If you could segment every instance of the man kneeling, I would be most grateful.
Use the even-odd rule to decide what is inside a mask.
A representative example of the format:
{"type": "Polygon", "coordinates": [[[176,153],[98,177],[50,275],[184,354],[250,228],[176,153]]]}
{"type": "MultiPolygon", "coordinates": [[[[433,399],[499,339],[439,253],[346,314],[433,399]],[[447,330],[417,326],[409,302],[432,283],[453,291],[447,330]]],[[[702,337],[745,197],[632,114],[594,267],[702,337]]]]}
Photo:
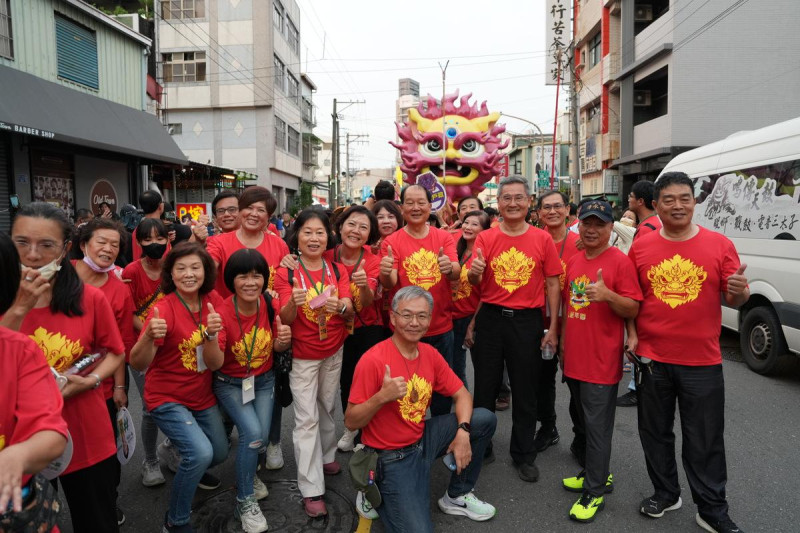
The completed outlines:
{"type": "Polygon", "coordinates": [[[399,290],[392,301],[391,318],[394,334],[365,353],[357,364],[345,417],[345,425],[350,430],[362,429],[362,443],[379,454],[376,480],[382,499],[378,511],[388,532],[433,532],[433,526],[430,514],[430,468],[436,459],[452,452],[456,466],[446,492],[438,502],[439,508],[447,514],[468,516],[471,520],[481,521],[491,519],[497,512],[493,506],[478,499],[472,491],[479,477],[484,451],[496,428],[496,416],[484,408],[473,409],[472,397],[441,355],[430,345],[419,342],[426,334],[433,309],[433,300],[431,294],[416,286],[408,286],[399,290]],[[456,412],[425,420],[425,414],[434,392],[453,398],[456,412]]]}

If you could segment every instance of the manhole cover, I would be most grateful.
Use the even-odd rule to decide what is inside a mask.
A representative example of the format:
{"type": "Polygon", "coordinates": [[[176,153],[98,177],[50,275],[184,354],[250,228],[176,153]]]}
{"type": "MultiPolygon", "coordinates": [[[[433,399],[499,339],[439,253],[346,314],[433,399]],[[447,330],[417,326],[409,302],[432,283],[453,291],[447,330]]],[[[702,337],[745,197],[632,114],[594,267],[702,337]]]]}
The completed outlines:
{"type": "MultiPolygon", "coordinates": [[[[312,531],[349,533],[354,530],[357,518],[353,505],[347,497],[330,488],[326,489],[325,500],[328,512],[327,517],[314,519],[307,516],[303,510],[302,499],[295,480],[273,480],[265,483],[269,490],[269,496],[259,502],[262,511],[267,520],[270,532],[299,532],[312,531]]],[[[218,493],[195,506],[192,513],[192,526],[200,532],[207,533],[242,533],[241,522],[233,516],[236,496],[236,489],[232,488],[218,493]]]]}

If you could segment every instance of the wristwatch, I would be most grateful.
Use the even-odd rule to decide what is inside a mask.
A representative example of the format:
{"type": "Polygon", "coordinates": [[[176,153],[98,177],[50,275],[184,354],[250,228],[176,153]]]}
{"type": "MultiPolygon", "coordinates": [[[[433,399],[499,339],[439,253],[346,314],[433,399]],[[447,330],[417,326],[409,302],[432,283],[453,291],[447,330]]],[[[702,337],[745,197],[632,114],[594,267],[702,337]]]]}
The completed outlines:
{"type": "Polygon", "coordinates": [[[467,422],[461,422],[457,427],[457,429],[462,429],[468,434],[470,434],[471,430],[471,425],[467,422]]]}
{"type": "Polygon", "coordinates": [[[203,333],[204,336],[207,341],[212,341],[217,339],[218,333],[210,334],[209,334],[207,330],[204,330],[203,333]]]}

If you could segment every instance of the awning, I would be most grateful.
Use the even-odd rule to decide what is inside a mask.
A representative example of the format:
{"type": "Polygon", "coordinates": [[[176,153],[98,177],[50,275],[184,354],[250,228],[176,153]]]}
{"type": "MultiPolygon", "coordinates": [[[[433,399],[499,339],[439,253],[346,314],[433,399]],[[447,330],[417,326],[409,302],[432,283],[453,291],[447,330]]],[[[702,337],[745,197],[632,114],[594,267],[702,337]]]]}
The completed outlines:
{"type": "Polygon", "coordinates": [[[150,162],[163,162],[183,165],[188,163],[187,159],[156,117],[145,112],[72,89],[8,67],[0,66],[0,131],[7,131],[134,156],[150,162]]]}

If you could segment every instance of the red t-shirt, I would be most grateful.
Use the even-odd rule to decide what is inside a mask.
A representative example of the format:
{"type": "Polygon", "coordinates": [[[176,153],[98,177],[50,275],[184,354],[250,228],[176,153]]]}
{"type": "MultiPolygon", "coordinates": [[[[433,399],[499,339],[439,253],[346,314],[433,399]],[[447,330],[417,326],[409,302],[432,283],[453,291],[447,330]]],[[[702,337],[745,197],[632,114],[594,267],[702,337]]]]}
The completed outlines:
{"type": "MultiPolygon", "coordinates": [[[[200,411],[211,407],[217,403],[212,390],[212,372],[206,370],[197,372],[197,347],[204,344],[204,338],[196,322],[198,316],[189,312],[178,298],[176,293],[172,292],[159,301],[155,306],[159,311],[159,317],[167,322],[167,333],[165,337],[154,341],[158,349],[146,372],[144,399],[148,410],[152,410],[165,403],[171,402],[183,405],[191,410],[200,411]]],[[[223,308],[224,302],[214,290],[201,298],[201,321],[204,330],[208,314],[208,302],[212,304],[218,313],[223,308]]],[[[218,334],[218,344],[223,351],[226,345],[226,330],[222,329],[218,334]]],[[[152,312],[141,331],[143,335],[152,316],[152,312]]]]}
{"type": "MultiPolygon", "coordinates": [[[[136,335],[133,326],[133,315],[136,309],[133,300],[130,289],[112,273],[110,273],[107,282],[99,288],[103,293],[111,306],[125,349],[126,362],[129,358],[130,351],[136,341],[136,335]]],[[[106,399],[112,398],[113,393],[114,379],[113,376],[105,380],[102,387],[106,399]]]]}
{"type": "MultiPolygon", "coordinates": [[[[579,235],[570,231],[566,231],[566,238],[558,242],[554,242],[556,249],[558,253],[562,269],[562,272],[559,276],[560,291],[564,291],[565,285],[567,264],[570,259],[579,252],[576,245],[577,241],[580,239],[579,235]]],[[[543,317],[545,320],[545,324],[549,324],[549,307],[545,301],[546,305],[543,309],[543,317]]],[[[546,281],[545,283],[545,295],[546,293],[546,281]]]]}
{"type": "Polygon", "coordinates": [[[648,234],[652,232],[657,232],[663,226],[660,220],[657,215],[653,215],[646,218],[638,225],[633,237],[632,242],[637,240],[637,238],[641,237],[648,234]]]}
{"type": "Polygon", "coordinates": [[[480,288],[472,285],[467,278],[468,271],[474,258],[474,253],[470,253],[462,266],[459,280],[451,282],[453,306],[453,320],[458,319],[473,315],[477,309],[480,301],[480,288]]]}
{"type": "MultiPolygon", "coordinates": [[[[0,327],[0,407],[0,451],[9,446],[24,442],[40,431],[51,430],[67,437],[67,424],[62,417],[63,399],[40,348],[23,334],[0,327]]],[[[31,476],[23,473],[22,484],[26,484],[31,476]]]]}
{"type": "Polygon", "coordinates": [[[625,320],[616,314],[606,302],[589,302],[584,291],[588,285],[597,281],[597,272],[601,268],[604,283],[612,291],[621,296],[641,301],[642,295],[633,265],[629,258],[617,248],[611,247],[595,258],[587,259],[585,252],[576,253],[568,263],[566,276],[567,282],[562,294],[566,307],[564,353],[564,373],[567,377],[596,384],[610,385],[618,383],[622,377],[622,364],[625,320]]]}
{"type": "MultiPolygon", "coordinates": [[[[224,267],[232,253],[247,247],[238,239],[236,230],[231,232],[222,234],[207,242],[207,250],[210,255],[219,265],[217,272],[216,284],[215,289],[221,297],[226,298],[232,294],[224,283],[224,267]]],[[[266,260],[269,267],[270,278],[268,282],[268,289],[272,290],[274,286],[275,274],[282,258],[290,252],[285,242],[275,235],[265,233],[261,244],[255,248],[266,260]]]]}
{"type": "MultiPolygon", "coordinates": [[[[349,276],[344,265],[336,263],[339,274],[338,282],[332,269],[332,263],[325,261],[326,269],[310,270],[311,280],[302,267],[293,271],[293,278],[306,288],[306,303],[297,310],[297,316],[291,325],[293,344],[293,357],[300,359],[317,360],[326,358],[337,352],[342,346],[348,333],[343,317],[337,313],[326,313],[327,339],[321,340],[319,335],[318,313],[324,312],[324,308],[311,309],[308,302],[324,290],[323,286],[333,285],[337,287],[339,298],[351,298],[349,276]]],[[[292,287],[288,281],[288,269],[279,268],[276,277],[275,289],[278,293],[281,302],[289,302],[292,298],[292,287]]]]}
{"type": "Polygon", "coordinates": [[[639,340],[638,353],[659,362],[693,366],[721,364],[719,341],[721,326],[721,293],[727,292],[727,278],[739,269],[740,261],[733,243],[724,235],[699,227],[699,233],[690,239],[682,242],[669,241],[655,231],[635,240],[628,254],[635,266],[644,297],[636,323],[639,340]]]}
{"type": "Polygon", "coordinates": [[[394,259],[393,268],[398,270],[398,288],[413,285],[419,286],[430,293],[434,300],[433,315],[426,336],[432,336],[442,334],[452,329],[452,294],[449,280],[439,271],[438,258],[439,251],[443,248],[446,256],[453,262],[458,261],[455,244],[452,235],[443,230],[430,226],[428,235],[421,239],[414,238],[403,228],[385,238],[381,246],[381,257],[388,255],[388,246],[391,246],[394,259]]]}
{"type": "MultiPolygon", "coordinates": [[[[248,316],[239,313],[238,319],[233,301],[234,296],[230,296],[226,299],[222,308],[218,312],[222,315],[226,337],[225,357],[223,366],[218,370],[227,376],[241,378],[247,377],[247,354],[254,342],[253,338],[255,334],[255,344],[252,350],[250,365],[251,369],[250,375],[257,376],[267,372],[273,367],[273,325],[270,324],[269,315],[264,298],[260,299],[258,313],[248,316]]],[[[273,314],[277,317],[280,307],[277,299],[272,299],[273,314]]]]}
{"type": "MultiPolygon", "coordinates": [[[[364,326],[381,325],[383,323],[373,298],[373,304],[366,308],[362,307],[360,295],[360,289],[351,280],[350,285],[350,291],[354,307],[357,313],[353,323],[354,330],[364,326]]],[[[365,245],[363,255],[361,262],[367,275],[369,289],[375,294],[379,283],[378,279],[380,272],[380,258],[372,253],[370,247],[365,245]]],[[[346,265],[340,261],[340,244],[335,248],[325,252],[323,257],[329,262],[334,260],[346,270],[349,277],[351,277],[354,269],[358,265],[346,265]]]]}
{"type": "Polygon", "coordinates": [[[141,312],[136,315],[142,320],[146,318],[153,306],[164,296],[160,289],[161,279],[153,280],[148,276],[139,260],[129,264],[124,269],[122,275],[123,280],[128,281],[127,285],[133,298],[134,308],[134,312],[150,302],[141,312]],[[150,299],[157,290],[158,293],[155,298],[150,299]]]}
{"type": "Polygon", "coordinates": [[[463,385],[439,352],[432,346],[422,342],[418,344],[419,356],[412,362],[402,356],[390,338],[375,345],[362,356],[356,367],[348,401],[354,404],[360,404],[368,400],[382,388],[386,365],[390,367],[391,377],[403,376],[407,383],[407,393],[403,398],[383,405],[362,430],[362,443],[377,449],[396,449],[410,445],[420,440],[424,431],[426,411],[431,401],[433,391],[448,397],[456,393],[463,385]]]}
{"type": "MultiPolygon", "coordinates": [[[[51,313],[50,307],[31,309],[24,318],[20,331],[30,336],[42,350],[49,365],[62,373],[83,355],[94,353],[103,348],[114,354],[124,354],[125,348],[117,327],[108,327],[108,319],[114,315],[106,298],[100,290],[84,283],[81,305],[84,315],[69,317],[61,313],[51,313]]],[[[63,474],[66,474],[99,463],[116,453],[116,444],[102,389],[98,388],[83,392],[65,401],[63,415],[73,440],[74,447],[72,461],[63,474]]]]}
{"type": "Polygon", "coordinates": [[[481,249],[486,265],[480,287],[483,302],[511,309],[524,309],[545,307],[545,278],[551,276],[560,276],[563,271],[553,240],[547,232],[528,225],[526,232],[516,236],[509,236],[498,227],[481,232],[476,239],[473,250],[481,249]]]}

